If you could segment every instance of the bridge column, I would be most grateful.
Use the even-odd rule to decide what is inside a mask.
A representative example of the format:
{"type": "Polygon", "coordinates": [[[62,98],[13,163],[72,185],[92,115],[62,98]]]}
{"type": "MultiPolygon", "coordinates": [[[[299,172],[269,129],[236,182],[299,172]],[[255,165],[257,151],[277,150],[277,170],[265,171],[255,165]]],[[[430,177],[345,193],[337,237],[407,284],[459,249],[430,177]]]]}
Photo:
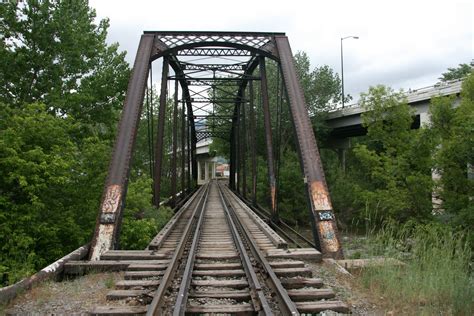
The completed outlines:
{"type": "Polygon", "coordinates": [[[236,179],[237,183],[236,184],[236,190],[238,194],[242,191],[240,189],[241,185],[241,149],[241,141],[240,137],[241,131],[242,130],[240,126],[240,116],[241,100],[238,100],[238,102],[236,105],[237,109],[236,120],[235,144],[235,149],[236,155],[235,153],[236,179]]]}
{"type": "Polygon", "coordinates": [[[234,141],[233,143],[234,135],[234,124],[232,121],[232,124],[229,143],[230,145],[229,169],[229,188],[233,190],[235,188],[234,183],[235,172],[234,169],[235,165],[234,158],[234,141]]]}
{"type": "Polygon", "coordinates": [[[270,112],[267,80],[265,63],[265,59],[263,56],[259,56],[259,65],[261,81],[261,89],[262,103],[264,119],[264,123],[265,137],[267,157],[267,166],[270,190],[270,197],[272,220],[274,221],[278,221],[278,213],[276,205],[276,181],[274,167],[273,142],[272,137],[271,121],[270,112]]]}
{"type": "MultiPolygon", "coordinates": [[[[191,161],[192,181],[192,186],[196,186],[198,181],[197,168],[196,146],[197,142],[196,134],[195,130],[191,130],[191,161]]],[[[192,121],[193,120],[192,116],[190,116],[192,121]]]]}
{"type": "Polygon", "coordinates": [[[342,258],[343,254],[337,230],[336,223],[324,174],[316,141],[308,113],[306,107],[303,91],[297,76],[292,53],[287,36],[276,35],[275,38],[281,68],[288,95],[291,115],[298,142],[299,155],[308,197],[310,209],[310,215],[315,243],[325,257],[342,258]]]}
{"type": "MultiPolygon", "coordinates": [[[[191,143],[190,139],[191,139],[190,131],[190,127],[191,123],[189,119],[189,111],[188,114],[188,120],[186,120],[186,146],[187,148],[186,152],[186,157],[187,171],[186,175],[187,179],[187,187],[188,193],[191,192],[192,188],[191,171],[191,143]]],[[[183,102],[183,107],[184,105],[184,100],[183,102]]]]}
{"type": "Polygon", "coordinates": [[[181,121],[181,126],[180,124],[181,130],[181,157],[180,155],[181,161],[181,194],[182,194],[180,198],[182,198],[187,195],[185,195],[186,188],[185,187],[185,182],[186,172],[185,168],[186,158],[186,134],[185,127],[186,129],[185,110],[184,95],[182,95],[181,121]]]}
{"type": "Polygon", "coordinates": [[[147,78],[149,70],[149,65],[154,39],[154,35],[142,35],[135,60],[133,69],[127,90],[127,96],[125,100],[118,129],[117,137],[114,146],[103,193],[94,233],[91,244],[89,255],[90,260],[99,260],[101,255],[108,250],[117,248],[120,229],[125,201],[132,155],[142,108],[147,78]]]}
{"type": "Polygon", "coordinates": [[[345,174],[346,162],[346,158],[347,150],[350,149],[351,145],[350,138],[330,138],[328,141],[328,146],[331,148],[336,150],[338,154],[339,161],[341,168],[345,174]]]}
{"type": "Polygon", "coordinates": [[[250,81],[248,86],[249,88],[249,121],[250,119],[249,126],[249,130],[250,134],[249,141],[250,139],[251,157],[251,164],[252,186],[251,191],[252,201],[255,206],[257,205],[256,193],[257,185],[257,177],[256,144],[256,128],[254,104],[253,81],[250,81]]]}
{"type": "Polygon", "coordinates": [[[161,182],[162,167],[163,153],[164,131],[166,112],[167,79],[169,70],[169,62],[168,57],[163,57],[163,64],[161,84],[160,99],[159,114],[157,132],[157,137],[155,149],[154,188],[154,205],[158,208],[160,204],[161,182]]]}
{"type": "Polygon", "coordinates": [[[246,113],[245,109],[246,103],[245,99],[245,95],[243,92],[242,97],[243,101],[241,103],[241,128],[242,132],[241,139],[241,162],[242,184],[242,194],[245,199],[247,194],[246,163],[246,159],[247,153],[246,149],[247,145],[247,135],[248,135],[246,123],[246,113]]]}
{"type": "Polygon", "coordinates": [[[173,132],[172,131],[173,139],[172,148],[171,171],[171,186],[172,206],[174,207],[176,203],[177,183],[177,152],[178,138],[177,140],[178,132],[178,80],[175,80],[174,108],[173,109],[173,124],[172,128],[173,132]]]}

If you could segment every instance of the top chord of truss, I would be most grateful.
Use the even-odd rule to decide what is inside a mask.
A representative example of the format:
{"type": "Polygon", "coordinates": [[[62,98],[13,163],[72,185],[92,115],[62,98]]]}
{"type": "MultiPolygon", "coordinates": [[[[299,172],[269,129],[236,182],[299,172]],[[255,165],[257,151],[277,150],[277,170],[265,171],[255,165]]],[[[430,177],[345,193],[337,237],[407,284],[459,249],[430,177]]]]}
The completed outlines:
{"type": "Polygon", "coordinates": [[[208,31],[204,32],[180,31],[145,31],[145,34],[154,34],[156,38],[165,44],[170,48],[186,45],[194,45],[202,43],[213,43],[217,45],[220,43],[228,43],[249,46],[253,48],[260,48],[264,46],[269,42],[270,42],[275,35],[284,35],[284,33],[249,32],[212,32],[208,31]]]}

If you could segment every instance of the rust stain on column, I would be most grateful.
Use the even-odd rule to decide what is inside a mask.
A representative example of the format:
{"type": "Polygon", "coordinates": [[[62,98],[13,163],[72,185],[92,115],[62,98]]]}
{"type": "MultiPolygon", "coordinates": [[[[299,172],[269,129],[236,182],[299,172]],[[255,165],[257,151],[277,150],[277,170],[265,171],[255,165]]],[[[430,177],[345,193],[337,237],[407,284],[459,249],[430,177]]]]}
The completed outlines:
{"type": "Polygon", "coordinates": [[[334,222],[332,221],[319,221],[317,224],[319,229],[321,241],[321,245],[327,252],[331,252],[336,253],[340,248],[340,246],[337,238],[335,234],[336,229],[334,226],[334,222]]]}
{"type": "Polygon", "coordinates": [[[270,190],[271,198],[271,202],[272,214],[275,214],[276,212],[276,188],[275,186],[271,186],[270,190]]]}
{"type": "Polygon", "coordinates": [[[310,184],[311,195],[314,207],[317,210],[332,210],[331,202],[330,202],[329,198],[329,194],[324,184],[320,181],[315,181],[310,184]]]}

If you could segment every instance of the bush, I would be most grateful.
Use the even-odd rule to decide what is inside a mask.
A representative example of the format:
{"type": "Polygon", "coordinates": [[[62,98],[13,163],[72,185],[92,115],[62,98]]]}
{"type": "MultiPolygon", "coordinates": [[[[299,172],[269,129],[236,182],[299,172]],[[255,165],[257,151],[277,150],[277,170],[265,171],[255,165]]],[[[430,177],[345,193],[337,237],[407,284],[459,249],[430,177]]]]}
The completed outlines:
{"type": "Polygon", "coordinates": [[[146,248],[149,243],[156,234],[160,231],[173,215],[172,208],[162,206],[158,209],[152,205],[152,191],[151,186],[152,180],[149,178],[140,177],[130,182],[128,190],[125,213],[122,225],[122,229],[120,237],[120,244],[122,249],[139,250],[146,248]]]}

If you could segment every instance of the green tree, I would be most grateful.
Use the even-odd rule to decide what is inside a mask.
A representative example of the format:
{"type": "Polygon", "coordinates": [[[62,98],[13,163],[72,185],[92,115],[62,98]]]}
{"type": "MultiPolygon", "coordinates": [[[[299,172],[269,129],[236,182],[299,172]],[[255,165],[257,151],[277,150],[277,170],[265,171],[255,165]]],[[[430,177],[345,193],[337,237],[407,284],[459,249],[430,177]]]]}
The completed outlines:
{"type": "Polygon", "coordinates": [[[459,64],[459,66],[455,68],[448,68],[448,72],[442,73],[441,77],[437,78],[442,82],[446,82],[451,80],[460,79],[465,77],[472,73],[473,71],[474,61],[469,64],[465,63],[459,64]]]}
{"type": "Polygon", "coordinates": [[[0,103],[0,190],[0,242],[1,252],[0,269],[5,275],[5,281],[15,281],[19,278],[42,267],[89,240],[96,214],[100,193],[98,189],[102,187],[105,175],[108,147],[97,139],[92,137],[78,145],[72,136],[77,130],[79,126],[72,117],[62,118],[49,114],[45,105],[35,104],[14,108],[0,103]]]}
{"type": "Polygon", "coordinates": [[[168,222],[172,215],[172,210],[168,207],[162,206],[157,210],[152,204],[152,180],[148,177],[141,176],[136,178],[130,182],[128,189],[125,213],[124,215],[120,237],[120,247],[123,249],[134,249],[141,250],[145,248],[159,231],[168,222]]]}
{"type": "Polygon", "coordinates": [[[89,7],[87,0],[69,0],[65,1],[30,1],[18,4],[15,0],[0,5],[0,38],[2,43],[0,47],[0,101],[17,106],[23,103],[41,102],[47,104],[49,110],[58,115],[71,115],[85,123],[100,127],[103,132],[105,127],[113,131],[128,77],[128,65],[124,59],[125,53],[118,53],[118,44],[107,45],[105,41],[109,24],[107,19],[100,20],[98,24],[95,23],[96,15],[95,11],[89,7]]]}
{"type": "Polygon", "coordinates": [[[118,52],[117,44],[107,45],[105,41],[108,25],[108,20],[101,20],[97,25],[95,11],[88,7],[88,2],[80,0],[63,1],[29,1],[25,3],[10,2],[0,5],[0,160],[0,246],[2,255],[0,259],[1,284],[13,282],[42,267],[90,240],[94,225],[107,168],[113,136],[129,73],[123,54],[118,52]]]}
{"type": "Polygon", "coordinates": [[[370,87],[368,93],[362,94],[360,103],[367,111],[362,115],[363,126],[367,128],[367,135],[366,142],[355,146],[354,153],[358,163],[357,167],[359,176],[356,190],[359,209],[366,209],[364,217],[383,219],[387,217],[402,221],[412,218],[425,219],[430,218],[431,210],[431,182],[430,161],[431,149],[429,139],[425,130],[411,130],[411,125],[413,121],[413,111],[408,105],[402,93],[397,93],[384,86],[370,87]]]}
{"type": "MultiPolygon", "coordinates": [[[[298,52],[294,57],[297,73],[304,91],[305,98],[310,115],[313,116],[317,113],[320,113],[326,111],[335,104],[341,101],[341,81],[338,74],[333,71],[328,65],[322,65],[311,70],[309,56],[304,52],[298,52]]],[[[348,93],[343,101],[348,102],[353,99],[348,93]]]]}
{"type": "Polygon", "coordinates": [[[434,149],[434,168],[440,175],[438,191],[442,201],[442,209],[452,217],[452,223],[468,229],[474,225],[474,206],[472,202],[474,187],[474,181],[472,177],[472,166],[474,166],[474,75],[470,74],[463,83],[461,95],[461,101],[458,107],[452,107],[455,102],[454,97],[438,97],[433,99],[430,108],[432,124],[431,128],[433,136],[437,145],[434,149]]]}
{"type": "MultiPolygon", "coordinates": [[[[333,71],[328,65],[322,65],[311,70],[309,56],[304,52],[298,52],[294,57],[297,73],[304,92],[305,98],[315,133],[320,143],[325,141],[328,135],[329,131],[325,120],[327,116],[327,112],[339,102],[341,102],[341,81],[338,74],[333,71]]],[[[346,103],[353,99],[348,93],[344,100],[346,103]]]]}

